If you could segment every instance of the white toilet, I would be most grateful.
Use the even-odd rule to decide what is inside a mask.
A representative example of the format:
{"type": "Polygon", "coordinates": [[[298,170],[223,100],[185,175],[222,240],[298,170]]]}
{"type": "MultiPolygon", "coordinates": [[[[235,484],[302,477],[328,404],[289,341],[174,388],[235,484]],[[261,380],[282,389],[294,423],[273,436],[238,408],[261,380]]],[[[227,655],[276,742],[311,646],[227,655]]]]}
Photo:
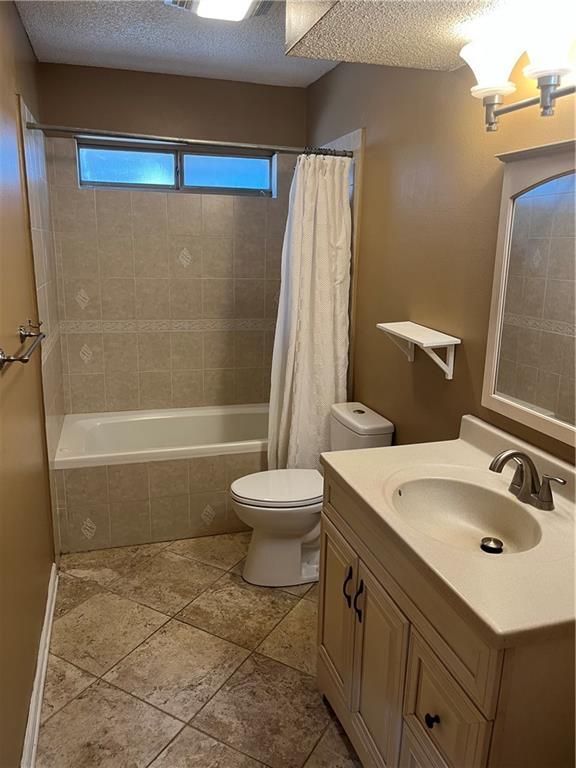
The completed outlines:
{"type": "MultiPolygon", "coordinates": [[[[323,497],[323,478],[317,470],[303,469],[280,469],[260,472],[243,477],[233,482],[230,491],[233,508],[240,519],[254,529],[243,573],[247,582],[262,586],[288,586],[317,581],[319,571],[320,519],[323,497]]],[[[330,450],[348,450],[391,445],[394,429],[393,423],[360,403],[333,404],[331,412],[330,437],[330,450]]]]}

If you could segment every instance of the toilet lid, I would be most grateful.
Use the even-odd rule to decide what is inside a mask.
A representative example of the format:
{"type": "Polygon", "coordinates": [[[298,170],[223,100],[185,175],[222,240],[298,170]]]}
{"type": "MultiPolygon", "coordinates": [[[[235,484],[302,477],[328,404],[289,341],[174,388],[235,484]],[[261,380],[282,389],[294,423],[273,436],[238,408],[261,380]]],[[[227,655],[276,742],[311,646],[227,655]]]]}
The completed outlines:
{"type": "Polygon", "coordinates": [[[239,502],[256,506],[281,508],[311,505],[322,501],[323,493],[323,477],[317,470],[299,469],[280,469],[260,472],[242,477],[232,483],[231,488],[231,496],[239,502]]]}

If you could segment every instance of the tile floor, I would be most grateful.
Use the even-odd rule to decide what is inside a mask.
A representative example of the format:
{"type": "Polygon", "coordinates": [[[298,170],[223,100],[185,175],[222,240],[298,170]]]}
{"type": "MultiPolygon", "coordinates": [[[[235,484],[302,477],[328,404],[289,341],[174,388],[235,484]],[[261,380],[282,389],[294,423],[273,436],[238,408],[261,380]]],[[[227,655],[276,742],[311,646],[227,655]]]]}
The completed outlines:
{"type": "Polygon", "coordinates": [[[315,687],[317,585],[278,589],[253,587],[240,577],[250,534],[242,533],[68,555],[62,558],[36,768],[320,768],[361,768],[352,748],[315,687]]]}

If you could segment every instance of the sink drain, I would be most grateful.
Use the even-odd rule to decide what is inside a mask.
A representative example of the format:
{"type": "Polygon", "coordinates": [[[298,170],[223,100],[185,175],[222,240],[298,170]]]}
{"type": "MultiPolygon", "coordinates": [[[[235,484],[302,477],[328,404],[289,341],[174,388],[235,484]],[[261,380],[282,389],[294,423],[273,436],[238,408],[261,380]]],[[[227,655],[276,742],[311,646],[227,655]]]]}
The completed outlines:
{"type": "Polygon", "coordinates": [[[494,554],[499,554],[503,552],[504,543],[499,539],[495,537],[483,537],[481,540],[480,547],[484,552],[494,554]]]}

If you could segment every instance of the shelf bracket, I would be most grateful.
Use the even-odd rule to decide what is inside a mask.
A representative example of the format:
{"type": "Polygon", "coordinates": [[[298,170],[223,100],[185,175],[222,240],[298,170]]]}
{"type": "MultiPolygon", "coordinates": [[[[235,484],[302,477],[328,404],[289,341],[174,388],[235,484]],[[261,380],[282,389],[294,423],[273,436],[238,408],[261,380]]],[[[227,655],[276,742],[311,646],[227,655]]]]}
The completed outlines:
{"type": "Polygon", "coordinates": [[[391,341],[397,346],[407,358],[409,362],[414,362],[414,352],[415,346],[413,342],[408,341],[405,343],[399,341],[397,337],[390,336],[391,341]]]}
{"type": "Polygon", "coordinates": [[[452,380],[453,375],[455,351],[455,347],[452,345],[446,347],[446,359],[445,361],[436,353],[434,348],[430,348],[422,347],[423,351],[441,368],[444,373],[447,380],[452,380]]]}
{"type": "Polygon", "coordinates": [[[454,370],[455,346],[461,344],[461,339],[409,321],[384,323],[377,324],[377,328],[387,334],[390,339],[402,352],[410,362],[414,362],[415,347],[422,349],[443,372],[447,380],[452,380],[454,370]],[[444,360],[436,351],[438,349],[446,349],[444,360]]]}

